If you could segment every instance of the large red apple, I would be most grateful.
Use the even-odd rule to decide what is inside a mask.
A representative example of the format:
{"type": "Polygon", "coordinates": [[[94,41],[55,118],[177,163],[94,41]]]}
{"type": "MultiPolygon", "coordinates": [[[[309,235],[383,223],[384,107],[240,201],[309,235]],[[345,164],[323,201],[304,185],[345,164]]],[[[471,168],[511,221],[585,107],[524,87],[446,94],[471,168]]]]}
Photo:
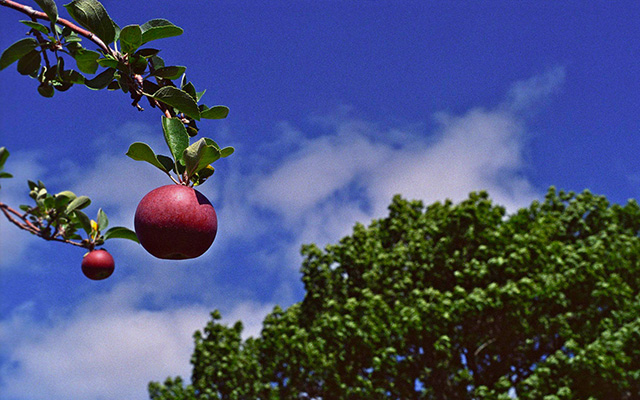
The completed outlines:
{"type": "Polygon", "coordinates": [[[134,224],[136,233],[141,244],[150,254],[162,259],[185,259],[198,257],[208,250],[215,238],[217,231],[217,218],[215,210],[207,198],[195,189],[181,185],[172,184],[154,189],[142,198],[136,210],[134,224]]]}
{"type": "Polygon", "coordinates": [[[115,265],[113,257],[105,250],[101,249],[91,251],[84,256],[81,265],[83,274],[90,279],[95,280],[100,280],[108,278],[114,271],[115,265]]]}

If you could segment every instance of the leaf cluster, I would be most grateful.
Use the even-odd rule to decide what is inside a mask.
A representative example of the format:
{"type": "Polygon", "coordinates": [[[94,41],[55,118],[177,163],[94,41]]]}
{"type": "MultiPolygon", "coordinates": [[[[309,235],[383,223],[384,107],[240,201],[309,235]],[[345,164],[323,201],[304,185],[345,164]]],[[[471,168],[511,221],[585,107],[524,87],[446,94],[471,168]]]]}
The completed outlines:
{"type": "Polygon", "coordinates": [[[75,0],[64,6],[68,13],[84,30],[59,18],[57,6],[53,0],[39,0],[38,4],[44,12],[39,18],[46,18],[49,22],[48,26],[34,20],[21,22],[29,27],[28,37],[19,40],[4,51],[0,57],[0,71],[17,61],[18,73],[36,78],[39,83],[38,92],[45,97],[53,97],[55,90],[65,91],[75,84],[81,84],[91,89],[121,90],[131,96],[134,106],[141,110],[139,103],[143,97],[147,99],[151,107],[159,107],[163,112],[162,126],[171,156],[157,155],[147,144],[139,142],[132,144],[127,153],[132,159],[147,161],[169,175],[174,172],[178,178],[173,181],[186,185],[199,185],[206,181],[215,171],[210,164],[233,153],[233,147],[221,148],[213,139],[203,138],[191,144],[189,139],[199,133],[197,122],[203,119],[223,119],[228,115],[229,109],[224,106],[210,107],[200,102],[206,91],[197,91],[194,85],[186,79],[185,67],[167,65],[158,54],[160,50],[146,45],[160,39],[181,35],[184,30],[165,19],[153,19],[141,25],[130,25],[120,28],[111,18],[101,3],[96,0],[75,0]],[[96,51],[83,46],[83,37],[99,45],[96,51]],[[74,59],[77,70],[66,66],[65,57],[74,59]]]}
{"type": "Polygon", "coordinates": [[[91,250],[97,246],[104,244],[105,240],[117,238],[127,239],[138,242],[136,233],[124,227],[113,227],[107,230],[109,223],[108,217],[102,209],[98,210],[96,220],[91,220],[82,210],[89,206],[91,202],[90,198],[86,196],[78,196],[70,191],[63,191],[55,194],[49,193],[42,181],[27,181],[30,190],[29,195],[34,201],[35,205],[20,205],[19,207],[24,213],[20,218],[25,222],[30,232],[47,240],[55,240],[75,243],[91,250]],[[85,239],[81,234],[82,230],[87,234],[85,239]]]}
{"type": "Polygon", "coordinates": [[[260,337],[241,340],[242,325],[224,326],[217,311],[204,329],[196,333],[191,384],[173,378],[149,386],[151,399],[289,399],[312,398],[337,399],[513,399],[634,399],[640,391],[640,207],[634,200],[624,205],[610,205],[605,198],[586,192],[580,194],[559,192],[551,188],[542,203],[537,201],[509,216],[484,193],[474,193],[459,205],[448,201],[427,206],[395,197],[389,208],[389,217],[374,221],[368,227],[356,225],[352,234],[323,250],[313,245],[305,246],[302,272],[306,293],[304,300],[284,310],[277,307],[265,319],[260,337]]]}

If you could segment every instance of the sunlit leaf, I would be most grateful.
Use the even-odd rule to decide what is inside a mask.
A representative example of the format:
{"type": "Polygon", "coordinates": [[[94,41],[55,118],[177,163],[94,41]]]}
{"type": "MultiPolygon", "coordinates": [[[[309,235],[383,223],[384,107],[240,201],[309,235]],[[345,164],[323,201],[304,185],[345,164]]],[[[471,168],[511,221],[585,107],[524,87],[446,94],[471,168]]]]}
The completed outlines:
{"type": "Polygon", "coordinates": [[[183,153],[189,145],[189,137],[182,121],[177,118],[168,118],[164,116],[162,118],[162,124],[165,140],[176,162],[182,161],[183,153]]]}
{"type": "Polygon", "coordinates": [[[31,28],[36,30],[45,34],[48,34],[50,31],[50,29],[44,25],[34,21],[21,20],[20,22],[30,27],[31,28]]]}
{"type": "Polygon", "coordinates": [[[142,32],[142,45],[150,41],[170,37],[177,36],[183,33],[183,29],[174,25],[169,21],[165,19],[154,19],[147,22],[141,26],[142,32]]]}
{"type": "Polygon", "coordinates": [[[79,210],[85,208],[90,205],[91,201],[90,200],[87,196],[80,196],[71,201],[71,202],[67,207],[66,211],[64,211],[68,214],[76,210],[79,210]]]}
{"type": "Polygon", "coordinates": [[[118,238],[131,240],[139,244],[139,241],[135,232],[125,227],[121,227],[117,226],[119,227],[114,227],[109,229],[104,235],[105,240],[118,238]]]}
{"type": "Polygon", "coordinates": [[[196,102],[188,93],[172,86],[163,86],[151,96],[157,100],[175,108],[186,115],[196,120],[200,120],[200,113],[196,102]]]}
{"type": "Polygon", "coordinates": [[[116,36],[116,26],[100,2],[93,0],[73,0],[72,2],[64,6],[72,17],[82,26],[90,31],[100,38],[107,45],[113,42],[116,36]]]}
{"type": "Polygon", "coordinates": [[[79,70],[85,73],[92,74],[96,73],[98,66],[97,60],[100,58],[100,54],[90,50],[82,49],[77,51],[74,55],[75,60],[79,70]]]}
{"type": "Polygon", "coordinates": [[[97,218],[98,228],[99,231],[103,231],[108,225],[109,221],[107,216],[105,212],[104,212],[101,207],[98,212],[97,218]]]}
{"type": "Polygon", "coordinates": [[[227,117],[229,113],[229,108],[225,106],[215,106],[211,108],[205,108],[201,113],[201,117],[207,119],[223,119],[227,117]]]}
{"type": "Polygon", "coordinates": [[[121,30],[119,39],[122,53],[129,54],[134,52],[141,46],[142,42],[142,31],[140,25],[128,25],[121,30]]]}
{"type": "Polygon", "coordinates": [[[157,158],[154,152],[148,144],[141,142],[136,142],[131,144],[126,154],[129,157],[135,160],[140,161],[145,161],[166,172],[171,170],[166,168],[157,158]]]}

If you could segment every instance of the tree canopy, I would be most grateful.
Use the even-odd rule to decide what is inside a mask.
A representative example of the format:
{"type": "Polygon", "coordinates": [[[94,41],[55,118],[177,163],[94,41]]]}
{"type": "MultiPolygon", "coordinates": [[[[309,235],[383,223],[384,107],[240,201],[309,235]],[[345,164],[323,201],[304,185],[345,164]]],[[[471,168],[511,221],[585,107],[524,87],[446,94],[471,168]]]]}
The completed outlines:
{"type": "Polygon", "coordinates": [[[559,192],[551,188],[544,199],[507,216],[504,208],[493,203],[485,192],[473,193],[462,203],[440,202],[428,206],[396,196],[389,208],[389,217],[373,221],[368,227],[358,224],[350,235],[323,250],[314,245],[303,246],[302,276],[306,291],[304,300],[284,310],[277,307],[265,319],[260,337],[241,339],[242,323],[230,327],[220,323],[221,314],[215,310],[204,330],[196,332],[191,384],[178,377],[149,385],[150,399],[471,399],[633,399],[640,393],[640,238],[640,206],[632,200],[622,207],[587,191],[580,194],[559,192]]]}

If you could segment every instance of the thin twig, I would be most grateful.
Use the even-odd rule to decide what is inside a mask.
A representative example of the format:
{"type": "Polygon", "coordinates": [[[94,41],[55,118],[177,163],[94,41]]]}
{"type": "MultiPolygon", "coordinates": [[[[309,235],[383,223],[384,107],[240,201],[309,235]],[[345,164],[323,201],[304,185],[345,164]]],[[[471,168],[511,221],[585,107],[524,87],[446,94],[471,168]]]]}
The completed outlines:
{"type": "MultiPolygon", "coordinates": [[[[91,32],[82,28],[67,20],[59,17],[56,22],[87,38],[96,44],[107,54],[115,55],[114,51],[105,44],[101,39],[91,32]]],[[[0,5],[19,11],[29,16],[33,19],[41,19],[50,21],[50,19],[46,13],[35,10],[31,7],[21,4],[11,0],[0,0],[0,5]]]]}
{"type": "Polygon", "coordinates": [[[46,240],[61,242],[85,248],[89,248],[92,244],[90,243],[77,242],[70,239],[58,238],[55,234],[51,236],[44,236],[43,231],[28,221],[26,214],[22,214],[17,211],[6,204],[0,202],[0,209],[8,220],[19,228],[27,231],[46,240]],[[13,215],[17,216],[22,222],[18,221],[13,215]]]}

